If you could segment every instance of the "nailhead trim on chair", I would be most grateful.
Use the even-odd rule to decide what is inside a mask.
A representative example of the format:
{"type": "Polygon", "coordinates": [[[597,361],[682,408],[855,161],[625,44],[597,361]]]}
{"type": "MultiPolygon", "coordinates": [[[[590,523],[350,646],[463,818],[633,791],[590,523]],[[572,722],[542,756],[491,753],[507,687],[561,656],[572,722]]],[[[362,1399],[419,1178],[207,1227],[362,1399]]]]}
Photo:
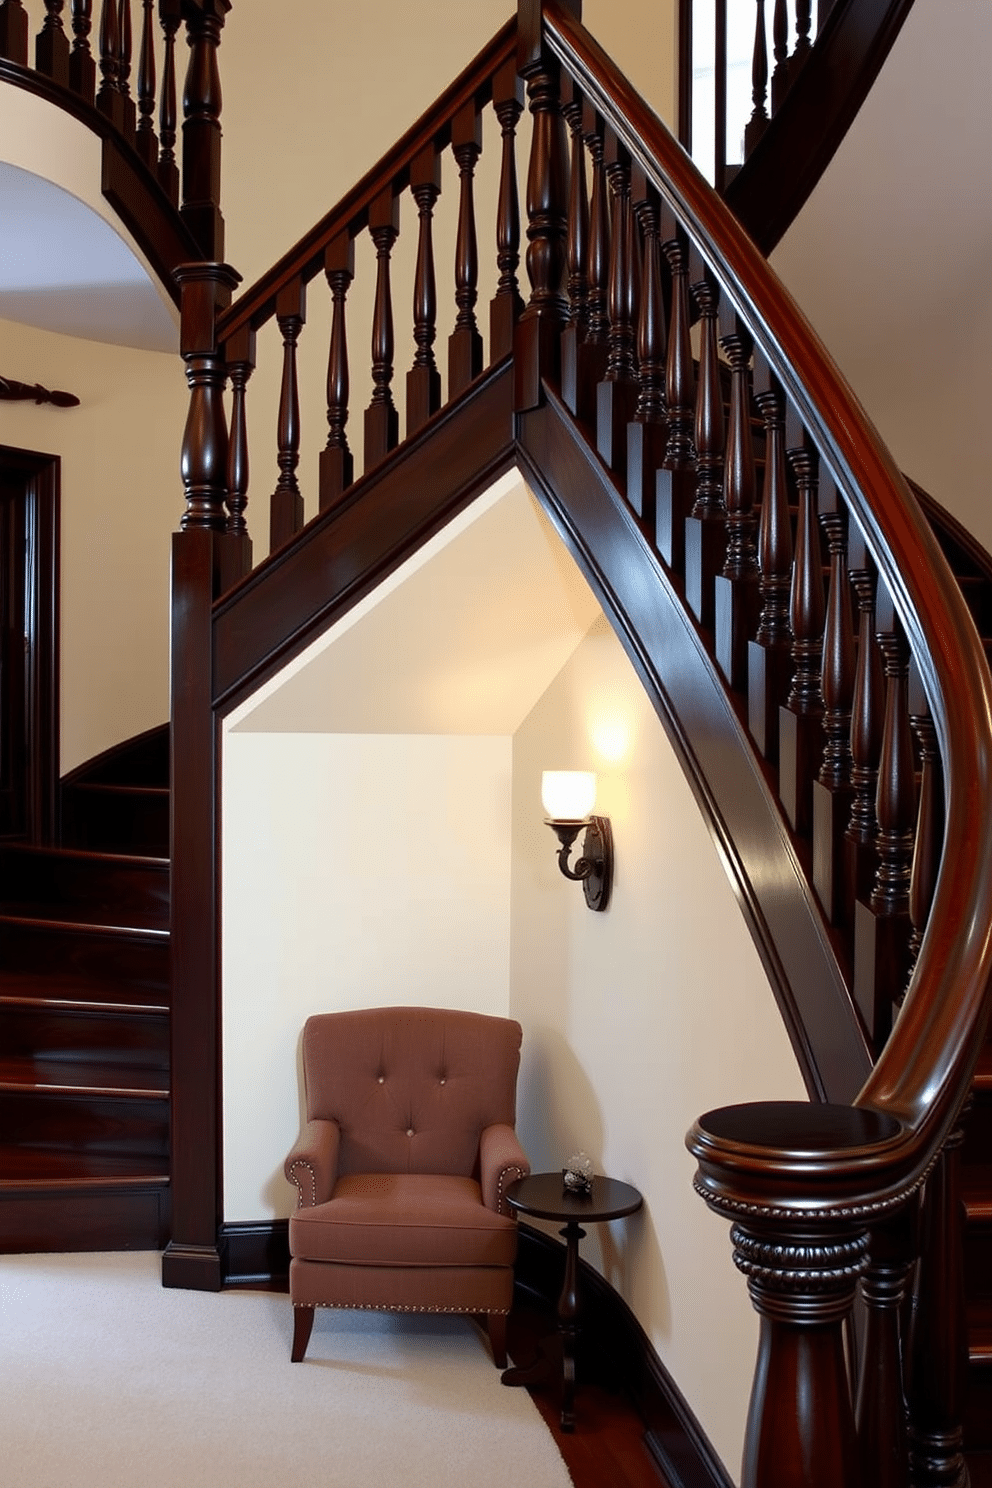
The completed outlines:
{"type": "Polygon", "coordinates": [[[504,1184],[508,1175],[512,1173],[518,1178],[523,1178],[525,1175],[522,1169],[517,1164],[512,1167],[507,1167],[502,1170],[499,1177],[498,1188],[498,1196],[497,1213],[501,1215],[505,1213],[504,1202],[504,1184]]]}
{"type": "MultiPolygon", "coordinates": [[[[435,1306],[414,1306],[358,1303],[300,1302],[294,1302],[294,1307],[303,1308],[314,1308],[319,1307],[344,1310],[368,1310],[407,1313],[437,1313],[467,1315],[476,1315],[477,1309],[435,1306]]],[[[485,1315],[509,1315],[510,1309],[487,1309],[485,1315]]]]}
{"type": "Polygon", "coordinates": [[[316,1195],[316,1178],[315,1171],[310,1163],[304,1159],[299,1159],[292,1164],[290,1172],[298,1190],[298,1208],[316,1206],[317,1202],[316,1195]],[[296,1175],[298,1168],[305,1168],[310,1174],[311,1194],[309,1206],[306,1203],[303,1187],[296,1175]]]}

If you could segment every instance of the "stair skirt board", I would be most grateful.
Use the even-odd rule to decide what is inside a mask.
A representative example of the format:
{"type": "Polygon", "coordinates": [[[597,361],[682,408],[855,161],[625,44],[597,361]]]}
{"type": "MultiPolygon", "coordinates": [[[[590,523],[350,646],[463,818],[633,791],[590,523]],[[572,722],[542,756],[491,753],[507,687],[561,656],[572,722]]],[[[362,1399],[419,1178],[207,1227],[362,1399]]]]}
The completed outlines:
{"type": "MultiPolygon", "coordinates": [[[[583,1305],[582,1334],[589,1341],[588,1358],[597,1360],[597,1381],[606,1388],[624,1393],[645,1424],[645,1444],[670,1488],[732,1488],[732,1482],[693,1413],[626,1303],[601,1275],[580,1258],[583,1305]]],[[[264,1222],[222,1224],[218,1237],[224,1285],[288,1289],[289,1253],[287,1219],[264,1222]]],[[[521,1222],[515,1276],[515,1295],[531,1300],[550,1313],[555,1313],[564,1275],[565,1247],[558,1241],[521,1222]]]]}

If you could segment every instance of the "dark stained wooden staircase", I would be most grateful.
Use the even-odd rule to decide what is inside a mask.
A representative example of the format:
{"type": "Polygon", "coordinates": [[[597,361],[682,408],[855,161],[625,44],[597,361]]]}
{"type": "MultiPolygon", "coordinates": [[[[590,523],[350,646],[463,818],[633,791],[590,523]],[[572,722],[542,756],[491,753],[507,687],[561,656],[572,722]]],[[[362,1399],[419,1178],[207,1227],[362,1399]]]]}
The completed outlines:
{"type": "Polygon", "coordinates": [[[1,1251],[159,1248],[169,1231],[169,974],[168,729],[163,727],[117,748],[75,771],[63,784],[63,847],[42,848],[10,843],[0,846],[0,1247],[1,1251]]]}

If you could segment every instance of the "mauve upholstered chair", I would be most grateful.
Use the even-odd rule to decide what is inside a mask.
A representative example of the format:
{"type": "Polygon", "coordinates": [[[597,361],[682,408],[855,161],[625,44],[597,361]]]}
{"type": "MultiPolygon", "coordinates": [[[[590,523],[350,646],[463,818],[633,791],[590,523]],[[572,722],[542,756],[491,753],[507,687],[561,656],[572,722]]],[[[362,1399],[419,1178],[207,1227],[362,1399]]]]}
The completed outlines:
{"type": "Polygon", "coordinates": [[[382,1008],[309,1017],[302,1034],[306,1125],[284,1169],[297,1188],[299,1204],[289,1223],[291,1296],[294,1307],[293,1362],[304,1359],[316,1307],[464,1313],[485,1317],[496,1366],[505,1367],[507,1316],[511,1307],[518,1227],[503,1198],[507,1184],[530,1170],[514,1130],[516,1085],[522,1032],[515,1021],[480,1014],[429,1008],[382,1008]]]}

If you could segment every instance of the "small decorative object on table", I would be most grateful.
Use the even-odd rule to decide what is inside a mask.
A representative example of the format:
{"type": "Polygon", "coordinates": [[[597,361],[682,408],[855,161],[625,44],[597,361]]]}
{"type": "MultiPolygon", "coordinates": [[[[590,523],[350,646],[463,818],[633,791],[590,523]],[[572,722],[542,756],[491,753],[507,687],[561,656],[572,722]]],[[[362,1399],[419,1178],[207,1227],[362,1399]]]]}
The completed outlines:
{"type": "Polygon", "coordinates": [[[567,1161],[562,1171],[563,1183],[566,1190],[573,1193],[590,1193],[593,1176],[593,1168],[592,1161],[584,1151],[580,1150],[571,1156],[567,1161]]]}

